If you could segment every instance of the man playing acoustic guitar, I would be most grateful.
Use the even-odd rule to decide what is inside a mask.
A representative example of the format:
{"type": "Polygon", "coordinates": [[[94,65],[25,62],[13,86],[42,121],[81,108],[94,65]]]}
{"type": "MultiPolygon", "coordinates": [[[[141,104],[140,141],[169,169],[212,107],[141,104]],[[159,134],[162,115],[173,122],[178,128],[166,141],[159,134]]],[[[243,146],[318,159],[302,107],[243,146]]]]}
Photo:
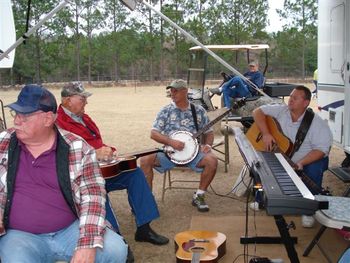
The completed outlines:
{"type": "MultiPolygon", "coordinates": [[[[127,189],[129,203],[135,216],[137,226],[137,230],[135,234],[135,241],[148,242],[157,245],[164,245],[169,242],[168,238],[158,234],[150,227],[150,222],[159,217],[159,212],[153,195],[148,185],[144,175],[141,169],[137,167],[134,171],[126,171],[112,178],[106,179],[106,188],[107,192],[119,190],[127,189]]],[[[93,94],[86,91],[80,82],[73,82],[64,86],[61,92],[62,102],[57,111],[57,125],[64,129],[74,133],[82,137],[89,144],[96,149],[97,160],[111,160],[116,150],[115,148],[108,146],[103,143],[99,129],[92,119],[85,113],[85,107],[87,103],[87,98],[93,94]]],[[[113,211],[107,209],[106,217],[114,227],[118,230],[118,223],[113,220],[113,211]]]]}
{"type": "MultiPolygon", "coordinates": [[[[171,95],[172,103],[164,107],[158,114],[151,131],[151,138],[157,142],[165,145],[178,152],[184,151],[189,148],[183,140],[171,137],[174,132],[183,131],[188,134],[193,134],[197,132],[210,122],[203,107],[193,104],[191,108],[187,95],[188,95],[187,83],[183,80],[179,79],[171,82],[167,89],[170,89],[171,95]],[[198,120],[195,123],[194,119],[198,120]]],[[[215,175],[217,167],[217,158],[211,150],[211,146],[214,139],[214,135],[211,128],[203,134],[203,144],[199,146],[199,151],[193,154],[190,162],[184,164],[188,167],[197,172],[201,172],[200,182],[198,190],[193,194],[192,205],[197,207],[200,212],[204,212],[209,211],[209,207],[206,203],[204,197],[205,192],[213,179],[215,175]]],[[[148,184],[152,187],[153,175],[153,168],[160,172],[164,172],[171,169],[177,165],[174,161],[170,160],[166,153],[161,152],[143,157],[140,160],[141,167],[147,177],[148,184]]],[[[193,140],[192,145],[196,143],[193,140]]]]}
{"type": "MultiPolygon", "coordinates": [[[[266,150],[272,151],[276,142],[267,125],[266,116],[270,116],[277,120],[285,136],[289,138],[294,145],[295,149],[297,144],[300,149],[294,150],[291,159],[295,164],[297,169],[303,171],[315,184],[321,188],[322,184],[323,172],[328,169],[328,164],[329,160],[328,156],[332,143],[332,134],[330,129],[326,122],[320,117],[307,109],[310,103],[311,97],[311,93],[309,89],[303,86],[297,86],[291,93],[289,98],[288,105],[280,104],[265,105],[260,107],[253,111],[254,120],[262,134],[262,138],[266,150]],[[303,139],[299,137],[301,133],[306,134],[303,139]],[[303,122],[304,116],[309,119],[303,122]],[[302,133],[298,130],[305,130],[302,133]],[[302,129],[298,128],[302,126],[302,129]]],[[[303,226],[308,227],[312,226],[313,222],[313,218],[307,218],[303,215],[303,226]],[[309,223],[305,222],[309,219],[309,223]]]]}

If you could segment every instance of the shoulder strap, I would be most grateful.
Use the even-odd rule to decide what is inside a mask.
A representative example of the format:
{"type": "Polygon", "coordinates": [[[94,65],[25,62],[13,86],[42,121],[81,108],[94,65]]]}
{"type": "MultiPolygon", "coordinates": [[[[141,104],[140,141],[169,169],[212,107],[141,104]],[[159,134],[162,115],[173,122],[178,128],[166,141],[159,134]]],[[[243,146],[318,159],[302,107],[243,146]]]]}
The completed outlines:
{"type": "Polygon", "coordinates": [[[198,129],[197,116],[195,108],[195,105],[191,103],[190,103],[192,114],[194,121],[194,122],[196,129],[197,133],[199,129],[199,127],[198,129]]]}
{"type": "Polygon", "coordinates": [[[289,157],[290,157],[291,159],[295,152],[297,152],[302,144],[311,125],[312,121],[314,117],[314,113],[312,109],[310,108],[308,108],[305,112],[303,119],[299,128],[297,132],[293,149],[289,157]]]}

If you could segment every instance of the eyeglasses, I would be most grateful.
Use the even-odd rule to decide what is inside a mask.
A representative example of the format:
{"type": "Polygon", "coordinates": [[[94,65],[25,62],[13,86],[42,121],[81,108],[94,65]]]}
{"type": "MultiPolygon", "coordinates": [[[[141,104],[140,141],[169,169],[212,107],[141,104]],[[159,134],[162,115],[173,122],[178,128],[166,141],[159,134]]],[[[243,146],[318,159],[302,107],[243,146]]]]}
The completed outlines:
{"type": "Polygon", "coordinates": [[[12,116],[15,120],[16,116],[21,122],[27,122],[30,117],[37,115],[41,113],[43,113],[43,111],[39,111],[31,113],[25,114],[19,113],[13,110],[10,110],[11,117],[12,116]]]}

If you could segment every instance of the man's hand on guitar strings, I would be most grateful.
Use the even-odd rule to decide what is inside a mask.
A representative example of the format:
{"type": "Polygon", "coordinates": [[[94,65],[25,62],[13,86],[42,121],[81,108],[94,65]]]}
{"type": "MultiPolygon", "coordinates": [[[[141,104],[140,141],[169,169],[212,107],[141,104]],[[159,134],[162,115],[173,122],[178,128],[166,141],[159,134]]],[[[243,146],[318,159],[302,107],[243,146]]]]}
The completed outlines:
{"type": "Polygon", "coordinates": [[[298,170],[302,171],[303,169],[303,165],[299,162],[298,162],[294,165],[296,166],[295,169],[298,170]]]}
{"type": "Polygon", "coordinates": [[[274,138],[271,134],[267,133],[269,134],[264,134],[262,137],[262,139],[264,143],[266,151],[273,151],[276,146],[277,146],[276,142],[274,138]]]}

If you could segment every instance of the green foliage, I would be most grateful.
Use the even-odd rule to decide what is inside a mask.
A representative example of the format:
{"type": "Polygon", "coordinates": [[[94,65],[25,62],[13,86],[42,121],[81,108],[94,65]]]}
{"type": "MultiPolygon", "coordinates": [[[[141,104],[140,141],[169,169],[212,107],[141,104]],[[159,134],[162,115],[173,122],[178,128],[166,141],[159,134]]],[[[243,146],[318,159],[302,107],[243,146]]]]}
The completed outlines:
{"type": "MultiPolygon", "coordinates": [[[[186,77],[189,61],[188,49],[195,45],[165,21],[161,27],[159,16],[140,5],[136,11],[132,12],[127,9],[117,0],[74,0],[69,3],[67,7],[57,14],[22,45],[17,48],[15,61],[12,73],[12,80],[17,83],[54,81],[83,80],[111,80],[132,79],[151,80],[162,78],[186,77]]],[[[158,1],[164,14],[204,44],[271,44],[268,77],[289,76],[298,77],[311,74],[317,63],[317,18],[316,0],[308,0],[298,1],[286,0],[284,9],[279,12],[285,23],[283,31],[272,34],[266,33],[268,0],[201,0],[197,1],[175,0],[158,1]]],[[[60,1],[50,0],[43,1],[33,0],[30,21],[31,28],[42,16],[52,10],[60,1]]],[[[12,1],[18,38],[25,32],[27,0],[12,1]]],[[[234,54],[220,53],[219,55],[239,70],[244,71],[246,67],[246,56],[241,53],[234,54]]],[[[222,67],[214,61],[210,66],[215,78],[222,67]]],[[[260,61],[264,61],[263,54],[252,55],[260,61]]],[[[2,77],[2,81],[11,82],[8,78],[2,77]]]]}
{"type": "Polygon", "coordinates": [[[315,48],[315,41],[317,34],[316,22],[317,20],[317,0],[305,0],[301,1],[293,0],[286,0],[284,4],[284,9],[278,11],[281,17],[285,18],[287,22],[284,28],[284,32],[293,29],[293,35],[294,39],[299,45],[294,48],[295,54],[299,54],[298,58],[299,63],[301,72],[301,76],[304,77],[310,69],[317,67],[317,60],[315,60],[316,55],[315,48]]]}

